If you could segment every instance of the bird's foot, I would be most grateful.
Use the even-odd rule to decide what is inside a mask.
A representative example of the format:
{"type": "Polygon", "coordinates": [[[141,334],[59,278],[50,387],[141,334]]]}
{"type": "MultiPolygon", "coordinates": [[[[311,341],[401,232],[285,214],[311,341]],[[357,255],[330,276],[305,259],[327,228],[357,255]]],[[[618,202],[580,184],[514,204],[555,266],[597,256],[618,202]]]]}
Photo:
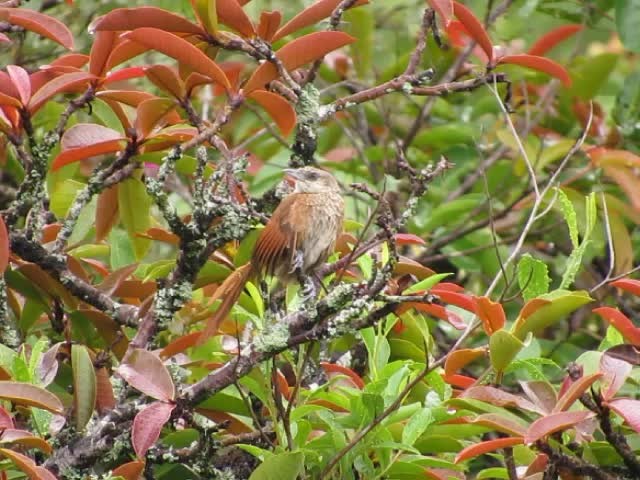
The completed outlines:
{"type": "Polygon", "coordinates": [[[301,291],[300,291],[302,302],[305,306],[309,306],[316,299],[318,292],[318,286],[315,281],[313,277],[304,277],[301,282],[301,291]]]}
{"type": "Polygon", "coordinates": [[[289,272],[291,274],[302,271],[302,269],[304,262],[304,256],[302,251],[300,250],[296,250],[293,255],[292,257],[291,268],[289,272]]]}

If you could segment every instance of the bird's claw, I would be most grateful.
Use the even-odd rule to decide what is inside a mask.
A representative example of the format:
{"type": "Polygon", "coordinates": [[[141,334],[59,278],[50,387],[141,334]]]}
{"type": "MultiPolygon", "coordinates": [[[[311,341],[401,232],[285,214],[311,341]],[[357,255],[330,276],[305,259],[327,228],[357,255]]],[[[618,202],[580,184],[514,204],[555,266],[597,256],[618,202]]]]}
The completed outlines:
{"type": "Polygon", "coordinates": [[[291,268],[289,272],[291,274],[297,273],[295,272],[300,272],[302,269],[304,258],[302,251],[298,250],[296,250],[292,258],[291,267],[291,268]]]}

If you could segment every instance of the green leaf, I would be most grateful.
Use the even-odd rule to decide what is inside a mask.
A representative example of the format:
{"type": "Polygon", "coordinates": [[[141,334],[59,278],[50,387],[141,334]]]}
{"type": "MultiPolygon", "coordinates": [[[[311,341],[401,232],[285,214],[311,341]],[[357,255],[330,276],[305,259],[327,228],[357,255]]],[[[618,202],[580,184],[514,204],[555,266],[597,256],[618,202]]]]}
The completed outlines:
{"type": "Polygon", "coordinates": [[[447,277],[452,275],[452,273],[444,273],[440,274],[432,275],[413,285],[404,291],[403,294],[407,295],[413,293],[423,291],[427,291],[437,284],[442,280],[447,277]]]}
{"type": "Polygon", "coordinates": [[[615,123],[624,137],[630,137],[637,141],[640,140],[640,71],[634,71],[625,78],[623,86],[617,96],[615,106],[612,112],[612,115],[615,123]]]}
{"type": "Polygon", "coordinates": [[[511,333],[505,330],[499,330],[492,334],[489,341],[490,357],[491,363],[495,371],[499,372],[503,372],[505,369],[513,360],[524,346],[523,342],[511,333]]]}
{"type": "Polygon", "coordinates": [[[576,213],[572,203],[564,191],[560,189],[556,189],[560,203],[562,213],[569,229],[570,239],[575,250],[579,245],[579,238],[576,213]]]}
{"type": "Polygon", "coordinates": [[[132,244],[127,233],[119,229],[112,229],[110,233],[109,232],[108,242],[110,246],[110,265],[113,271],[132,264],[136,262],[136,258],[133,249],[132,244]]]}
{"type": "Polygon", "coordinates": [[[90,420],[95,408],[97,393],[97,385],[95,372],[93,364],[87,348],[83,345],[73,344],[71,350],[71,355],[73,376],[74,396],[74,410],[76,421],[76,428],[81,431],[90,420]]]}
{"type": "MultiPolygon", "coordinates": [[[[584,235],[581,243],[570,253],[560,285],[559,289],[567,288],[574,280],[582,264],[582,260],[587,247],[589,245],[590,237],[596,222],[597,210],[595,193],[591,193],[585,200],[586,207],[585,211],[586,218],[584,235]]],[[[566,205],[564,201],[571,203],[563,192],[559,190],[564,209],[566,205]]],[[[572,212],[575,220],[575,211],[572,212]]],[[[574,210],[572,204],[570,209],[574,210]]],[[[577,231],[577,221],[575,227],[577,231]]],[[[570,233],[572,227],[570,225],[570,233]]],[[[574,240],[572,235],[572,242],[574,240]]]]}
{"type": "Polygon", "coordinates": [[[145,232],[151,225],[150,213],[151,201],[147,193],[144,185],[142,181],[136,178],[129,178],[119,184],[118,195],[119,214],[123,224],[128,233],[135,255],[137,261],[143,258],[151,244],[151,240],[139,237],[136,234],[145,232]]]}
{"type": "Polygon", "coordinates": [[[584,100],[588,100],[594,97],[606,83],[610,75],[614,70],[619,57],[615,54],[609,53],[583,58],[582,64],[572,71],[573,86],[570,90],[571,94],[584,100]]]}
{"type": "Polygon", "coordinates": [[[426,408],[422,408],[410,418],[402,432],[402,443],[411,446],[415,443],[418,439],[434,421],[433,415],[430,409],[426,408]]]}
{"type": "Polygon", "coordinates": [[[75,199],[79,190],[86,186],[82,183],[72,179],[68,179],[56,184],[52,193],[51,192],[50,210],[59,218],[64,218],[66,215],[68,210],[75,199]]]}
{"type": "Polygon", "coordinates": [[[373,50],[375,43],[373,36],[375,29],[375,20],[372,9],[364,8],[348,9],[344,14],[344,19],[348,26],[347,32],[359,40],[349,46],[355,69],[360,79],[368,78],[372,73],[372,62],[373,50]]]}
{"type": "Polygon", "coordinates": [[[623,44],[626,48],[637,53],[640,52],[640,29],[637,28],[640,23],[640,0],[616,0],[615,7],[615,20],[618,33],[623,44]]]}
{"type": "Polygon", "coordinates": [[[249,480],[295,480],[304,472],[304,454],[300,452],[286,452],[273,455],[265,459],[254,471],[249,478],[249,480]]]}
{"type": "Polygon", "coordinates": [[[540,260],[534,258],[529,254],[524,254],[520,260],[517,269],[518,283],[525,301],[527,301],[540,295],[547,294],[551,280],[548,273],[548,268],[546,264],[540,260]]]}

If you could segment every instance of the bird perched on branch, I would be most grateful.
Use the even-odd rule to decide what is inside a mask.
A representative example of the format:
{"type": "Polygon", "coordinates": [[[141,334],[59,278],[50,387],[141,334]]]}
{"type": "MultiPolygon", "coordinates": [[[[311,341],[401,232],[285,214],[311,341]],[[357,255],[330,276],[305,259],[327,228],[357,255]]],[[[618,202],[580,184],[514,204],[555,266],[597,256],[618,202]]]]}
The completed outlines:
{"type": "Polygon", "coordinates": [[[254,248],[250,262],[234,271],[214,293],[213,300],[221,299],[222,303],[208,322],[200,338],[204,341],[217,332],[220,324],[226,317],[242,292],[247,281],[267,275],[276,276],[284,285],[297,280],[309,288],[306,296],[311,297],[315,295],[315,284],[313,276],[317,268],[323,264],[334,249],[336,241],[342,230],[344,211],[344,202],[336,179],[328,172],[312,167],[306,167],[298,169],[285,169],[285,174],[294,181],[294,190],[283,199],[260,234],[254,248]]]}

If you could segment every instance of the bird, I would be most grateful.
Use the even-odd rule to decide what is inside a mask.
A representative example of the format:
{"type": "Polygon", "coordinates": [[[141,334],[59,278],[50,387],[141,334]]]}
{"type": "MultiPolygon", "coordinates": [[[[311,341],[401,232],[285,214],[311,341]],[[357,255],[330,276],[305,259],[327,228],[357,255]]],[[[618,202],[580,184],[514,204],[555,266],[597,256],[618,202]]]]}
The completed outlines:
{"type": "Polygon", "coordinates": [[[344,215],[344,201],[341,194],[339,185],[332,173],[310,166],[300,168],[284,170],[285,175],[293,181],[293,190],[283,198],[257,239],[250,261],[230,274],[214,293],[212,300],[222,300],[217,310],[209,320],[200,337],[200,343],[217,333],[220,325],[238,299],[248,281],[262,278],[266,276],[275,276],[284,285],[299,280],[307,289],[306,298],[315,296],[314,274],[333,252],[336,242],[342,231],[344,215]]]}

